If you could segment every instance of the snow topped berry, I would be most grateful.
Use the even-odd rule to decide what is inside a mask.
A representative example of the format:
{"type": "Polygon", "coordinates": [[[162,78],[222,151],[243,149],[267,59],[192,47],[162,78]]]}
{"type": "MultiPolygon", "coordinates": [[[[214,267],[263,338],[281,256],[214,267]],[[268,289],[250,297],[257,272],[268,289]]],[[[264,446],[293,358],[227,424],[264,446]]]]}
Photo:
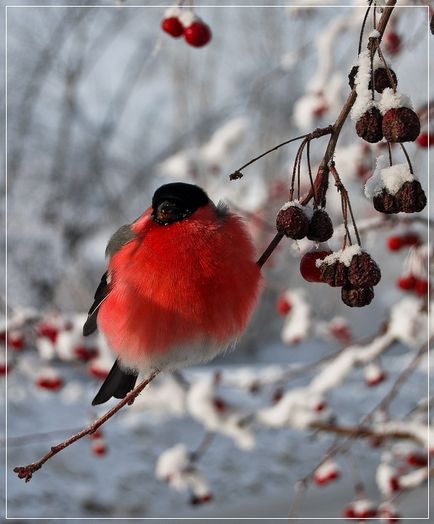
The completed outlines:
{"type": "Polygon", "coordinates": [[[426,196],[420,184],[411,172],[407,163],[389,166],[386,156],[382,155],[377,160],[377,164],[375,172],[367,181],[365,185],[365,195],[369,198],[373,200],[374,208],[379,211],[388,214],[402,212],[410,213],[419,212],[426,206],[426,196]]]}
{"type": "Polygon", "coordinates": [[[379,108],[383,116],[382,131],[385,138],[388,142],[400,142],[415,141],[420,133],[420,120],[416,113],[413,111],[411,102],[407,96],[395,92],[390,88],[385,88],[382,94],[381,100],[379,104],[379,108]]]}
{"type": "Polygon", "coordinates": [[[168,8],[165,12],[164,17],[161,23],[161,29],[171,36],[175,38],[179,38],[184,32],[184,28],[179,18],[182,12],[180,8],[176,6],[173,6],[168,8]]]}
{"type": "Polygon", "coordinates": [[[178,18],[174,17],[169,17],[171,18],[166,18],[162,20],[161,26],[163,30],[171,36],[175,38],[179,38],[184,32],[184,29],[181,23],[178,18]]]}
{"type": "Polygon", "coordinates": [[[184,37],[186,42],[190,45],[194,47],[202,47],[209,43],[212,37],[212,32],[208,25],[200,18],[195,15],[191,11],[187,11],[182,14],[180,18],[182,23],[184,27],[184,37]]]}
{"type": "Polygon", "coordinates": [[[327,212],[323,209],[315,209],[311,218],[307,234],[307,238],[313,241],[320,242],[325,242],[331,238],[333,234],[333,226],[330,217],[327,212]]]}
{"type": "Polygon", "coordinates": [[[277,215],[276,222],[276,227],[278,232],[292,239],[297,240],[304,238],[307,234],[309,229],[309,219],[305,212],[305,208],[296,200],[284,204],[277,215]]]}

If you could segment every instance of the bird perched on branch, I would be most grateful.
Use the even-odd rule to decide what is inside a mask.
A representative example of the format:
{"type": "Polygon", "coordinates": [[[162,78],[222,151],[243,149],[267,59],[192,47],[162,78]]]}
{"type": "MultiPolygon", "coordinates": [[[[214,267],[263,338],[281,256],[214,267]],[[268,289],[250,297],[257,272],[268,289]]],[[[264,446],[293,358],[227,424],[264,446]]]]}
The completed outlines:
{"type": "Polygon", "coordinates": [[[246,327],[258,298],[261,281],[260,269],[255,260],[255,249],[240,217],[232,213],[222,203],[216,206],[202,189],[195,185],[183,183],[172,183],[161,186],[154,194],[151,207],[133,223],[121,227],[111,238],[107,246],[108,268],[102,278],[83,330],[85,337],[99,328],[117,358],[109,374],[93,401],[93,405],[104,403],[112,397],[123,398],[134,388],[139,372],[152,372],[156,370],[172,370],[180,367],[210,360],[233,344],[246,327]]]}

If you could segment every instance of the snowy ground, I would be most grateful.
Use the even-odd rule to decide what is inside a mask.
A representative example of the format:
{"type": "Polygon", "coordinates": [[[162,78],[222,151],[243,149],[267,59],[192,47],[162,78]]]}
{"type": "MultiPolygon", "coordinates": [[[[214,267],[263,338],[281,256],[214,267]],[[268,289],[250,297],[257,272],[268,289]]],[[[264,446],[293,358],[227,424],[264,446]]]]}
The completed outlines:
{"type": "MultiPolygon", "coordinates": [[[[62,394],[40,393],[30,386],[24,389],[14,382],[14,374],[10,375],[8,413],[10,444],[8,450],[8,517],[18,518],[101,517],[242,517],[264,516],[285,517],[289,508],[294,482],[318,463],[324,450],[333,442],[329,436],[316,437],[311,434],[289,430],[274,431],[258,428],[256,448],[250,452],[241,451],[226,437],[218,436],[199,464],[210,483],[215,502],[201,507],[190,507],[188,494],[174,492],[155,478],[154,471],[156,460],[161,452],[181,441],[193,450],[199,443],[204,433],[203,428],[189,418],[167,417],[157,412],[127,410],[109,423],[103,433],[110,452],[103,458],[92,456],[90,442],[84,439],[53,459],[27,485],[12,473],[13,466],[27,464],[39,457],[54,443],[89,421],[91,399],[97,387],[96,383],[85,382],[70,371],[74,377],[62,394]],[[13,437],[65,428],[54,439],[33,438],[31,443],[14,441],[13,437]]],[[[332,408],[344,415],[339,419],[342,423],[355,421],[368,411],[389,389],[396,374],[404,367],[408,358],[396,346],[383,361],[390,379],[373,390],[364,385],[360,372],[356,371],[349,382],[328,399],[332,408]]],[[[351,481],[347,463],[341,459],[342,479],[328,488],[310,488],[301,512],[305,517],[340,516],[343,507],[352,500],[351,481]]],[[[380,500],[373,480],[380,450],[372,450],[366,441],[353,446],[354,456],[359,464],[362,476],[374,500],[380,500]]],[[[406,412],[412,407],[412,399],[424,397],[427,387],[425,369],[419,369],[405,386],[394,408],[397,414],[406,412]]],[[[405,495],[400,511],[409,517],[423,517],[426,513],[426,491],[405,495]]],[[[246,405],[269,404],[272,391],[267,389],[253,397],[225,388],[222,393],[246,405]]],[[[215,368],[205,367],[185,374],[190,380],[215,368]]],[[[225,377],[240,371],[240,366],[221,368],[225,377]]],[[[292,351],[282,347],[279,352],[292,351]]]]}

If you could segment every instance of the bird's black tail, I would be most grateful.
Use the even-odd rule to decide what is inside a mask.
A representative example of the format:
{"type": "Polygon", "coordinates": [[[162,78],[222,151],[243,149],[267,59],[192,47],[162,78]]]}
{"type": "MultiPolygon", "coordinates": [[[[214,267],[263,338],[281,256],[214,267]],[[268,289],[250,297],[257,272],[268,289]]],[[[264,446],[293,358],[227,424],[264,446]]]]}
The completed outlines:
{"type": "Polygon", "coordinates": [[[139,374],[133,371],[127,372],[122,370],[117,359],[108,375],[97,394],[93,400],[91,405],[98,405],[106,402],[113,397],[119,399],[123,398],[134,388],[138,375],[139,374]]]}

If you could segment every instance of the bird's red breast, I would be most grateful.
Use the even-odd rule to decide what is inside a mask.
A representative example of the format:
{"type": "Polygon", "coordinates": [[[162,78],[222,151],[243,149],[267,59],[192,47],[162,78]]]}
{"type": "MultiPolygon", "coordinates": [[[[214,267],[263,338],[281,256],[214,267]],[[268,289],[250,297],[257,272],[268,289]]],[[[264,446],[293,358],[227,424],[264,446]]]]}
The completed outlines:
{"type": "Polygon", "coordinates": [[[149,210],[131,226],[137,237],[112,256],[109,265],[111,291],[99,309],[98,324],[113,350],[129,365],[152,361],[152,356],[176,351],[178,347],[203,343],[213,343],[224,346],[237,337],[244,331],[257,299],[261,282],[260,270],[255,261],[255,248],[240,218],[232,213],[219,213],[211,202],[189,217],[165,227],[153,222],[149,210]]]}

